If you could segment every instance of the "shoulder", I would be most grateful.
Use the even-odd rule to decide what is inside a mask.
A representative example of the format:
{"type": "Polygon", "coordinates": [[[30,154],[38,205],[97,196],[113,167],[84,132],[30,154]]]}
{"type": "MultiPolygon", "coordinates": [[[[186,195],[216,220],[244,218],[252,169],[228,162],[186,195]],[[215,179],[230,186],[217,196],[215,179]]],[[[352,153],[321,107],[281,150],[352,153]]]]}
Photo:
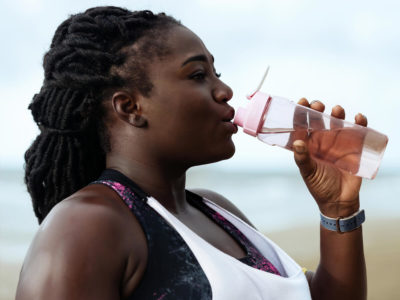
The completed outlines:
{"type": "Polygon", "coordinates": [[[74,243],[77,246],[93,248],[96,247],[105,248],[106,251],[111,251],[109,246],[114,245],[113,251],[123,249],[125,245],[124,243],[127,229],[140,227],[132,216],[131,212],[115,193],[107,187],[102,185],[91,185],[83,189],[56,205],[45,219],[41,225],[38,233],[38,237],[48,239],[46,246],[50,247],[54,246],[53,240],[56,240],[62,246],[67,247],[74,243]]]}
{"type": "Polygon", "coordinates": [[[129,210],[124,208],[124,204],[104,187],[98,186],[89,186],[80,191],[56,205],[42,223],[32,243],[27,255],[21,272],[17,295],[17,299],[26,299],[33,295],[41,295],[40,299],[51,299],[50,295],[58,299],[70,298],[79,299],[83,298],[92,299],[118,298],[121,292],[122,281],[131,278],[133,273],[127,274],[128,267],[133,270],[144,269],[147,257],[145,237],[136,219],[132,217],[129,210]],[[135,234],[135,238],[128,237],[127,228],[129,232],[135,234]],[[51,288],[47,285],[52,281],[51,288]],[[135,253],[134,257],[130,253],[135,253]]]}
{"type": "Polygon", "coordinates": [[[210,190],[206,189],[196,189],[198,188],[189,190],[196,194],[197,194],[211,201],[225,209],[239,218],[251,226],[255,228],[254,226],[242,212],[230,201],[226,198],[220,194],[210,190]]]}

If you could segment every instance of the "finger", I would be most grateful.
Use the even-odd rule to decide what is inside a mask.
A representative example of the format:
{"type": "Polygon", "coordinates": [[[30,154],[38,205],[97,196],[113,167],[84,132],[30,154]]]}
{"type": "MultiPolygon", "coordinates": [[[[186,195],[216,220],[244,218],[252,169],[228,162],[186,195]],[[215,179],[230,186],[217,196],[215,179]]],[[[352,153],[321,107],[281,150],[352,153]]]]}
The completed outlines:
{"type": "Polygon", "coordinates": [[[313,174],[316,168],[316,166],[315,161],[311,158],[307,147],[305,142],[301,140],[297,140],[293,142],[294,157],[295,161],[298,167],[303,178],[306,178],[313,174]]]}
{"type": "Polygon", "coordinates": [[[332,108],[332,110],[331,115],[337,118],[341,119],[345,119],[345,111],[343,107],[339,105],[337,105],[332,108]]]}
{"type": "Polygon", "coordinates": [[[325,106],[322,102],[318,100],[315,100],[310,103],[310,108],[311,108],[320,112],[324,112],[325,108],[325,106]]]}
{"type": "Polygon", "coordinates": [[[368,120],[367,119],[363,114],[359,113],[355,116],[355,123],[362,126],[367,127],[368,124],[368,120]]]}
{"type": "MultiPolygon", "coordinates": [[[[307,121],[307,110],[301,107],[296,106],[293,118],[293,128],[299,131],[301,131],[301,129],[303,129],[307,130],[308,126],[307,121]]],[[[305,98],[301,98],[298,102],[299,105],[307,107],[311,107],[307,99],[305,98]]],[[[297,139],[293,139],[294,142],[297,139]]]]}
{"type": "Polygon", "coordinates": [[[344,122],[340,121],[345,119],[345,112],[344,108],[339,105],[337,105],[333,107],[331,112],[331,116],[335,118],[331,118],[330,123],[330,128],[333,129],[339,128],[343,128],[343,123],[344,122]]]}
{"type": "MultiPolygon", "coordinates": [[[[296,140],[300,139],[305,141],[308,137],[308,132],[307,111],[304,109],[300,107],[296,106],[293,117],[293,127],[294,131],[291,133],[287,143],[287,147],[292,148],[292,143],[296,140]]],[[[298,104],[302,106],[309,107],[310,105],[307,99],[305,98],[301,98],[298,102],[298,104]]]]}
{"type": "Polygon", "coordinates": [[[310,105],[307,99],[303,97],[303,98],[300,99],[297,104],[308,107],[310,107],[310,105]]]}
{"type": "Polygon", "coordinates": [[[310,129],[314,130],[321,130],[325,129],[324,118],[324,117],[321,113],[323,113],[325,109],[325,105],[320,101],[319,100],[315,100],[311,102],[310,107],[313,110],[320,112],[320,113],[318,113],[311,111],[310,110],[309,115],[310,129]]]}

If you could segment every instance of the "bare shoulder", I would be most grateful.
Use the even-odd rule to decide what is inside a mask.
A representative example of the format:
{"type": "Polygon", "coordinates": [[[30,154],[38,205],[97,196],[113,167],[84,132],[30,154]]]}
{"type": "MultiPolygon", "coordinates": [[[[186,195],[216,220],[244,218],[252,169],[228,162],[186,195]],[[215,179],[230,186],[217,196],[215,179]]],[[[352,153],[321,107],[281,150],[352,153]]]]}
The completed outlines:
{"type": "Polygon", "coordinates": [[[16,299],[118,299],[124,292],[121,288],[121,282],[130,282],[134,286],[135,275],[134,270],[144,270],[147,257],[146,240],[138,222],[130,215],[130,211],[124,207],[122,202],[111,193],[107,187],[97,186],[90,186],[80,191],[56,205],[42,223],[31,245],[23,265],[18,286],[16,299]],[[136,238],[129,238],[130,234],[135,234],[136,238]],[[128,235],[126,228],[130,231],[128,235]]]}
{"type": "Polygon", "coordinates": [[[241,211],[230,201],[226,198],[220,194],[210,190],[206,189],[199,189],[195,188],[197,189],[191,189],[192,192],[212,201],[223,208],[235,215],[248,224],[254,228],[256,228],[255,227],[241,211]]]}

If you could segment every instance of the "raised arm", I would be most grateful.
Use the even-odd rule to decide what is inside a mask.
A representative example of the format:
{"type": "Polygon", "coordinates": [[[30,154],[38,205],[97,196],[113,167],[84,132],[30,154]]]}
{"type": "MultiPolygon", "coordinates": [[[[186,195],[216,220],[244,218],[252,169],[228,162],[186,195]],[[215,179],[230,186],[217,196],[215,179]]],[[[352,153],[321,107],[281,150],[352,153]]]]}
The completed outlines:
{"type": "MultiPolygon", "coordinates": [[[[322,299],[326,300],[333,299],[350,300],[366,299],[367,289],[366,270],[363,249],[362,227],[346,233],[340,233],[326,229],[321,226],[320,233],[320,262],[316,272],[307,274],[313,299],[322,299]]],[[[302,141],[295,141],[294,146],[295,153],[294,157],[303,178],[310,192],[314,198],[322,214],[330,218],[347,217],[358,211],[360,206],[359,201],[359,192],[361,185],[361,178],[357,177],[326,164],[313,160],[310,156],[306,144],[302,141]]],[[[339,105],[332,110],[332,116],[344,119],[345,112],[339,105]]],[[[359,113],[356,117],[356,123],[363,126],[367,126],[367,119],[359,113]]],[[[320,102],[313,102],[310,107],[319,111],[323,111],[325,106],[320,102]]],[[[310,106],[306,100],[302,99],[299,103],[303,105],[310,106]]]]}

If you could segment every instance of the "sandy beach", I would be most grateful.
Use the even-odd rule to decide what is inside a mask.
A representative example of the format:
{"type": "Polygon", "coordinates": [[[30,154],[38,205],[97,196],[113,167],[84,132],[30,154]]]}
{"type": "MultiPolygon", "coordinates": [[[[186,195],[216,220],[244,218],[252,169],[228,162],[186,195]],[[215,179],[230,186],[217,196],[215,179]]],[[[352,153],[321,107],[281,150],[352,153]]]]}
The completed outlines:
{"type": "MultiPolygon", "coordinates": [[[[367,266],[368,288],[368,300],[396,300],[400,299],[400,292],[399,288],[400,280],[400,244],[399,219],[377,220],[367,220],[363,226],[365,256],[367,266]]],[[[274,232],[266,235],[279,245],[301,265],[310,270],[315,270],[318,264],[319,258],[319,226],[314,227],[298,228],[290,231],[274,232]]]]}
{"type": "MultiPolygon", "coordinates": [[[[367,264],[368,280],[368,299],[373,300],[396,300],[400,299],[400,291],[398,286],[400,282],[400,233],[398,229],[400,220],[396,219],[390,219],[388,220],[369,220],[363,225],[365,252],[367,264]]],[[[307,227],[269,233],[267,235],[290,254],[299,264],[311,270],[315,269],[318,263],[319,255],[319,230],[318,225],[314,227],[307,227]]],[[[14,299],[21,263],[15,263],[11,264],[0,260],[0,300],[9,300],[14,299]]]]}

